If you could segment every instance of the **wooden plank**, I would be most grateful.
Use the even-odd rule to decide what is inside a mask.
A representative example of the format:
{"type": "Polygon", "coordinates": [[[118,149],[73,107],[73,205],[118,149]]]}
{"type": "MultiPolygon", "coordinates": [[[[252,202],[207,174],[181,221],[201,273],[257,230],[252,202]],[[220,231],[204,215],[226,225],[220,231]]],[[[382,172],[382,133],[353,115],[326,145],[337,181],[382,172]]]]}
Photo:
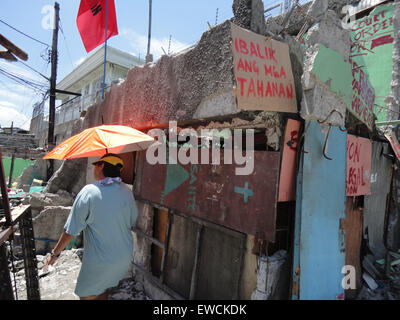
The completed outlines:
{"type": "Polygon", "coordinates": [[[162,221],[159,235],[160,239],[164,244],[164,249],[163,249],[160,261],[160,273],[161,275],[160,277],[162,284],[164,280],[165,270],[165,265],[166,257],[168,250],[168,244],[170,233],[170,229],[172,217],[171,214],[169,214],[167,210],[159,210],[159,213],[161,213],[163,218],[162,221]]]}
{"type": "Polygon", "coordinates": [[[27,61],[28,59],[28,54],[14,44],[9,40],[6,38],[1,34],[0,35],[0,45],[1,45],[10,51],[16,56],[22,60],[27,61]]]}
{"type": "Polygon", "coordinates": [[[292,201],[296,199],[296,162],[297,146],[297,142],[299,135],[300,127],[301,123],[299,121],[288,119],[285,131],[285,135],[283,149],[283,153],[281,165],[279,184],[279,191],[278,202],[292,201]]]}
{"type": "Polygon", "coordinates": [[[345,235],[346,233],[346,252],[345,261],[346,265],[353,266],[356,272],[355,274],[356,278],[356,289],[349,289],[345,290],[345,295],[346,299],[355,299],[361,287],[361,278],[362,270],[360,262],[360,255],[362,236],[362,213],[360,209],[354,206],[354,197],[347,197],[346,206],[345,235]]]}
{"type": "Polygon", "coordinates": [[[11,227],[8,228],[4,230],[0,231],[0,246],[6,241],[7,241],[13,232],[13,228],[11,227]]]}
{"type": "MultiPolygon", "coordinates": [[[[22,205],[12,209],[11,214],[11,225],[15,225],[23,214],[25,214],[26,211],[30,209],[30,205],[22,205]]],[[[4,224],[6,221],[5,217],[0,220],[0,224],[4,224]]]]}
{"type": "Polygon", "coordinates": [[[2,58],[6,60],[14,62],[18,60],[14,57],[14,55],[9,51],[0,51],[0,58],[2,58]]]}
{"type": "Polygon", "coordinates": [[[195,259],[193,267],[191,282],[189,299],[192,300],[195,298],[197,285],[198,275],[199,266],[200,254],[201,236],[202,232],[204,226],[200,225],[198,227],[196,241],[196,248],[195,259]]]}
{"type": "Polygon", "coordinates": [[[150,241],[154,244],[163,249],[164,249],[164,244],[160,242],[156,239],[148,235],[139,229],[134,227],[133,226],[132,231],[144,237],[150,241]]]}

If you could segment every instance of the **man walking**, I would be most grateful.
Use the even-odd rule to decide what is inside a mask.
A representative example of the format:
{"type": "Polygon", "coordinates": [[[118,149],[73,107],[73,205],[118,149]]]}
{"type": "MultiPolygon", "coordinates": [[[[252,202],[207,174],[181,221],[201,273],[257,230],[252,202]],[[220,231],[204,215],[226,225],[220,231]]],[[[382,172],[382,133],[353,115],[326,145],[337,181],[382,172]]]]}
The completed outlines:
{"type": "Polygon", "coordinates": [[[84,252],[81,269],[78,278],[75,293],[82,300],[106,300],[108,296],[108,289],[117,285],[126,275],[130,268],[133,257],[133,240],[131,229],[137,219],[138,213],[133,194],[122,181],[120,177],[120,172],[123,167],[123,162],[121,158],[113,154],[107,154],[94,163],[94,176],[97,181],[93,184],[86,185],[77,195],[61,236],[50,256],[46,260],[45,264],[52,265],[71,240],[83,230],[84,242],[84,252]]]}

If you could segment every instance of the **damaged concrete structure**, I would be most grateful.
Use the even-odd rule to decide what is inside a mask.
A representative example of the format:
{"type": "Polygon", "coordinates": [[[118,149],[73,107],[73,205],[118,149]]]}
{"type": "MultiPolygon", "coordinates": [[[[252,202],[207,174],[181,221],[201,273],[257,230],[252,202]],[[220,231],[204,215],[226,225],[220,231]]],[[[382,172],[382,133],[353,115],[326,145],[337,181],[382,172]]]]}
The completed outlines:
{"type": "MultiPolygon", "coordinates": [[[[195,46],[178,54],[162,56],[159,61],[130,69],[126,81],[112,86],[102,102],[89,108],[84,119],[76,121],[73,133],[101,124],[123,124],[147,132],[152,129],[163,129],[168,142],[172,132],[169,123],[176,120],[178,133],[191,128],[203,142],[202,129],[232,132],[236,129],[251,129],[254,134],[254,173],[242,177],[231,173],[239,164],[202,165],[177,163],[149,165],[143,152],[121,155],[127,164],[122,181],[132,186],[139,209],[139,217],[135,230],[134,272],[152,298],[164,299],[355,299],[360,291],[366,274],[379,280],[392,279],[388,269],[372,274],[370,265],[384,259],[386,265],[390,262],[387,252],[398,251],[397,169],[391,192],[392,166],[396,159],[392,153],[393,146],[375,126],[375,98],[380,89],[373,74],[353,56],[355,33],[343,27],[341,9],[350,1],[315,1],[293,11],[291,18],[279,17],[265,21],[261,0],[234,0],[233,5],[234,18],[208,30],[195,46]],[[242,81],[236,74],[241,65],[235,64],[235,43],[230,23],[288,45],[291,73],[285,68],[285,77],[271,74],[275,82],[287,80],[292,73],[295,93],[291,98],[295,109],[291,112],[267,109],[260,103],[259,108],[251,110],[239,102],[242,81]],[[346,274],[346,266],[350,266],[351,285],[343,285],[346,274]],[[353,162],[355,158],[370,159],[362,168],[353,162]],[[268,263],[276,263],[276,269],[267,272],[268,263]],[[366,251],[372,255],[367,262],[362,263],[366,251]],[[390,191],[394,200],[388,203],[390,191]]],[[[61,189],[73,195],[92,179],[85,171],[91,172],[90,159],[74,163],[65,160],[44,191],[54,193],[61,189]]],[[[251,99],[272,98],[265,83],[256,82],[252,91],[251,79],[258,79],[247,65],[250,87],[241,95],[251,99]]],[[[391,109],[398,119],[398,71],[393,72],[391,109]]],[[[291,96],[277,84],[276,96],[291,96]]],[[[41,215],[46,216],[54,207],[42,206],[41,215]]],[[[395,4],[394,29],[398,28],[398,9],[395,4]]],[[[238,41],[236,51],[244,54],[246,47],[238,41]]],[[[254,47],[253,56],[266,58],[268,54],[263,55],[254,47]]],[[[357,17],[358,25],[368,14],[364,12],[357,17]]],[[[397,48],[393,60],[398,62],[397,48]]],[[[183,149],[183,141],[176,149],[183,149]]],[[[387,44],[382,39],[379,46],[387,44]]]]}

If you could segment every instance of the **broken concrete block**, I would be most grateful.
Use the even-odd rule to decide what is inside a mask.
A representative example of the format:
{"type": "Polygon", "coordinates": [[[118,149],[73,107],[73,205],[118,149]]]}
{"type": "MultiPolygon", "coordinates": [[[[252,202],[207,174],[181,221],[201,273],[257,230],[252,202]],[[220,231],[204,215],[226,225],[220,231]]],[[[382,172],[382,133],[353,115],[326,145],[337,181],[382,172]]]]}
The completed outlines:
{"type": "Polygon", "coordinates": [[[318,121],[323,121],[327,119],[326,123],[333,125],[344,127],[347,106],[351,106],[353,93],[352,88],[352,73],[351,64],[343,59],[339,53],[320,44],[317,44],[307,50],[307,57],[304,66],[304,73],[302,77],[303,95],[303,99],[301,105],[301,115],[305,120],[318,121]],[[332,112],[336,110],[339,112],[332,112]]]}
{"type": "Polygon", "coordinates": [[[72,206],[74,199],[71,194],[63,190],[59,190],[56,194],[50,193],[44,193],[34,192],[30,194],[30,200],[29,202],[31,206],[32,210],[38,211],[42,211],[45,207],[52,206],[58,206],[67,207],[72,206]]]}
{"type": "Polygon", "coordinates": [[[316,21],[319,21],[324,17],[328,10],[329,1],[327,0],[314,0],[308,10],[307,14],[312,17],[316,19],[316,21]]]}
{"type": "Polygon", "coordinates": [[[56,243],[64,229],[64,226],[70,212],[71,207],[54,206],[52,207],[46,207],[37,217],[33,218],[33,228],[35,239],[43,239],[35,241],[36,249],[37,254],[44,254],[48,252],[53,249],[56,243]]]}
{"type": "Polygon", "coordinates": [[[326,47],[331,49],[337,52],[341,55],[343,60],[348,61],[349,59],[351,39],[350,36],[350,30],[343,29],[341,25],[341,21],[333,11],[329,10],[324,17],[320,22],[316,23],[308,30],[305,40],[308,46],[313,46],[316,44],[322,44],[326,47]]]}
{"type": "Polygon", "coordinates": [[[45,193],[57,193],[60,189],[68,192],[75,195],[86,185],[86,180],[87,158],[81,158],[77,159],[72,159],[63,161],[61,167],[56,171],[48,182],[47,187],[42,191],[45,193]]]}

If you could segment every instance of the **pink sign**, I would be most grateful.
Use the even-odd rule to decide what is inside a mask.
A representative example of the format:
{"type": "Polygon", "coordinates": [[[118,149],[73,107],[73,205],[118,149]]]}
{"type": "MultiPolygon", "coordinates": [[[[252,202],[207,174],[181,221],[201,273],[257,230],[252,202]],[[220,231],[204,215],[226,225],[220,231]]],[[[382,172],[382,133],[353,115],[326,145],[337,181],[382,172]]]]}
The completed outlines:
{"type": "Polygon", "coordinates": [[[353,196],[366,195],[370,194],[371,159],[372,149],[372,145],[369,139],[348,135],[347,140],[347,162],[346,185],[346,196],[353,196]]]}
{"type": "Polygon", "coordinates": [[[296,179],[296,151],[299,132],[300,128],[300,122],[289,118],[286,126],[283,153],[281,167],[280,178],[279,191],[278,202],[292,201],[296,199],[295,189],[296,179]]]}

